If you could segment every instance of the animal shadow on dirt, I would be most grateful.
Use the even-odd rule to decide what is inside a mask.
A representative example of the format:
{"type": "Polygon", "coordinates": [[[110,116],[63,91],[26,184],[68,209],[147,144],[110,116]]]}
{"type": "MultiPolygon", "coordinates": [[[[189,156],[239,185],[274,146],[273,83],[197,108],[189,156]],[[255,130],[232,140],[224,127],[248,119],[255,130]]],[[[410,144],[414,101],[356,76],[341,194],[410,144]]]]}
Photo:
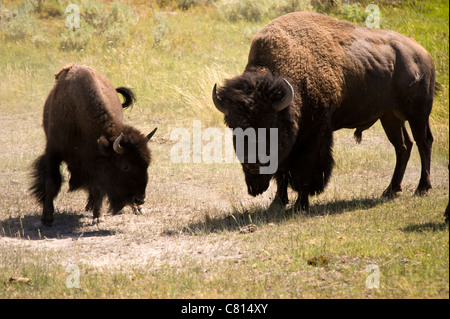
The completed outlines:
{"type": "Polygon", "coordinates": [[[190,234],[205,233],[213,233],[223,231],[238,231],[242,233],[253,232],[260,225],[272,223],[279,224],[294,216],[302,216],[306,218],[312,218],[319,216],[339,214],[364,209],[369,209],[378,205],[386,201],[386,199],[378,198],[360,198],[349,200],[338,200],[330,202],[313,204],[310,208],[309,212],[296,211],[290,206],[284,209],[270,206],[260,206],[256,205],[245,208],[241,207],[232,208],[232,212],[224,216],[212,217],[209,212],[205,212],[203,220],[192,223],[178,231],[169,230],[164,233],[170,235],[177,233],[186,233],[190,234]]]}
{"type": "Polygon", "coordinates": [[[405,227],[400,229],[401,231],[410,233],[413,232],[424,232],[431,231],[433,232],[442,231],[448,228],[449,224],[443,221],[441,223],[431,222],[420,224],[411,224],[405,227]]]}
{"type": "Polygon", "coordinates": [[[23,216],[11,217],[0,222],[0,236],[14,238],[31,240],[54,239],[64,239],[71,238],[75,240],[81,237],[97,237],[114,235],[116,232],[102,227],[103,226],[92,225],[92,218],[78,212],[68,211],[60,211],[55,214],[55,218],[52,227],[45,226],[41,224],[39,213],[23,216]]]}

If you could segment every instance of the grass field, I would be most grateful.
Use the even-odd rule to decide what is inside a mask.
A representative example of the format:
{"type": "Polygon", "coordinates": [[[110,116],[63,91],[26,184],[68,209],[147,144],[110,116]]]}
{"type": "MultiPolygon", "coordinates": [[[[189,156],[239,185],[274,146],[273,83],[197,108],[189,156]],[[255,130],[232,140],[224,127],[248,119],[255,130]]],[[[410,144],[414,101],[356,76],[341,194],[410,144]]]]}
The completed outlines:
{"type": "Polygon", "coordinates": [[[331,180],[324,193],[311,199],[310,214],[294,213],[291,208],[296,194],[290,193],[291,203],[285,211],[268,207],[275,194],[275,185],[258,198],[248,196],[240,164],[175,164],[170,159],[170,151],[175,142],[170,139],[172,128],[180,127],[191,129],[194,120],[200,120],[203,126],[224,129],[222,115],[213,106],[210,96],[213,85],[241,73],[245,65],[252,36],[273,18],[294,9],[311,9],[362,25],[366,17],[363,5],[349,5],[344,1],[336,7],[326,7],[326,1],[241,1],[240,8],[221,1],[133,1],[121,2],[103,1],[79,2],[81,9],[80,28],[70,34],[66,27],[64,10],[69,1],[0,1],[0,208],[0,298],[449,298],[449,229],[442,216],[449,199],[448,169],[449,138],[449,5],[447,1],[384,1],[379,4],[381,12],[380,28],[395,30],[414,38],[430,52],[436,64],[437,79],[443,89],[436,96],[431,119],[434,138],[431,178],[433,188],[426,197],[412,196],[419,179],[421,161],[415,147],[404,178],[402,195],[388,202],[379,196],[389,183],[395,164],[395,154],[379,123],[364,133],[362,144],[355,144],[351,130],[336,131],[334,151],[336,166],[331,180]],[[106,225],[91,225],[92,215],[83,211],[87,198],[83,192],[70,193],[65,183],[55,203],[57,210],[53,227],[45,228],[40,225],[41,210],[28,193],[30,164],[44,151],[45,139],[41,124],[42,106],[54,81],[53,74],[70,61],[91,66],[107,76],[115,86],[128,86],[135,89],[138,100],[133,108],[125,111],[125,122],[147,133],[157,125],[158,130],[150,145],[153,154],[144,215],[136,215],[126,208],[121,215],[106,216],[106,225]],[[379,289],[370,285],[378,271],[379,289]],[[196,3],[185,10],[178,3],[196,3]]]}

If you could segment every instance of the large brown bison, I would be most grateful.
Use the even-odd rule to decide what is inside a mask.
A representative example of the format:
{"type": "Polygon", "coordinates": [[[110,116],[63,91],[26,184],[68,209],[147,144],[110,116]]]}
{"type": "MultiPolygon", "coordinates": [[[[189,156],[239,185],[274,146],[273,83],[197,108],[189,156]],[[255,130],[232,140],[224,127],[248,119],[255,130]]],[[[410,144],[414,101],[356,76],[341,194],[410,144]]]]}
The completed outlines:
{"type": "Polygon", "coordinates": [[[278,186],[275,201],[286,205],[288,201],[287,186],[291,186],[298,194],[295,209],[308,210],[309,204],[308,196],[322,192],[328,181],[334,164],[332,155],[333,131],[343,128],[356,129],[355,138],[359,142],[363,132],[380,119],[387,136],[396,150],[396,164],[392,179],[383,196],[391,197],[401,190],[401,184],[413,144],[405,126],[407,120],[420,153],[422,170],[416,193],[424,194],[431,188],[430,177],[430,161],[433,138],[429,125],[429,117],[432,107],[435,88],[435,71],[431,55],[414,40],[390,30],[369,29],[312,12],[298,12],[285,15],[274,20],[256,34],[252,42],[247,65],[243,74],[226,81],[222,87],[213,89],[213,101],[218,110],[225,114],[225,122],[231,128],[278,128],[278,170],[273,174],[259,174],[255,168],[262,166],[261,161],[254,163],[242,162],[249,193],[254,196],[262,193],[268,188],[270,180],[274,177],[278,186]]]}
{"type": "Polygon", "coordinates": [[[54,207],[53,201],[60,189],[62,182],[60,165],[64,160],[70,173],[69,190],[86,189],[90,195],[85,210],[93,210],[94,223],[102,220],[102,201],[107,195],[110,205],[110,210],[114,215],[126,205],[140,205],[144,203],[146,187],[148,180],[147,169],[152,158],[147,144],[156,129],[146,136],[134,128],[123,123],[123,108],[132,104],[134,97],[132,90],[122,87],[115,89],[103,75],[90,67],[71,63],[62,68],[55,76],[56,81],[44,105],[43,124],[47,142],[44,154],[35,160],[33,167],[33,183],[30,189],[35,197],[43,205],[42,224],[52,226],[54,207]],[[124,96],[125,101],[121,104],[117,91],[124,96]]]}

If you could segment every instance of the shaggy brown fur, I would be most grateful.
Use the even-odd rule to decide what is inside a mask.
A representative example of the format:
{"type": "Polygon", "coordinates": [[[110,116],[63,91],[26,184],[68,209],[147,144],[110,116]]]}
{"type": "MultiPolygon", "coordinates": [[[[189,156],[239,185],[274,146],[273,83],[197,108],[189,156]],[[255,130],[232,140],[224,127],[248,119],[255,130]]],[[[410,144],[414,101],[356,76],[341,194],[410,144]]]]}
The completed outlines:
{"type": "Polygon", "coordinates": [[[45,153],[34,162],[32,193],[43,206],[42,222],[46,225],[52,225],[54,209],[53,201],[59,192],[62,180],[59,168],[62,161],[66,162],[70,175],[70,190],[84,189],[89,192],[89,199],[86,209],[93,210],[94,220],[98,222],[102,216],[101,208],[104,196],[108,196],[111,212],[116,213],[128,204],[143,204],[145,197],[145,191],[148,179],[147,169],[151,158],[147,143],[155,131],[145,136],[134,128],[123,123],[123,108],[129,106],[134,100],[134,94],[130,89],[122,87],[115,89],[105,77],[90,67],[71,63],[62,68],[55,76],[56,81],[44,105],[43,124],[47,140],[45,153]],[[113,149],[114,141],[122,134],[120,145],[123,151],[119,153],[113,149]],[[117,91],[124,96],[125,100],[121,105],[117,91]]]}
{"type": "MultiPolygon", "coordinates": [[[[361,141],[363,131],[380,119],[387,136],[396,149],[397,161],[391,183],[382,195],[390,197],[401,191],[401,184],[413,143],[405,127],[405,121],[409,122],[415,140],[418,146],[422,162],[422,173],[416,192],[423,195],[431,188],[430,177],[431,148],[433,140],[428,121],[432,106],[435,87],[435,73],[432,58],[425,49],[412,39],[390,30],[379,30],[358,26],[312,12],[296,12],[275,19],[256,34],[252,42],[247,65],[242,75],[227,81],[217,92],[217,99],[221,105],[221,111],[226,111],[225,121],[231,127],[279,127],[279,169],[274,175],[278,185],[277,201],[287,204],[287,185],[291,186],[299,194],[296,204],[297,209],[308,209],[308,195],[321,192],[327,184],[333,166],[332,149],[332,132],[342,128],[354,128],[356,141],[361,141]],[[290,106],[278,113],[268,107],[274,102],[266,93],[267,87],[276,87],[283,93],[282,78],[289,80],[296,94],[290,106]]],[[[251,174],[243,166],[250,194],[257,195],[266,190],[271,177],[251,174]]]]}

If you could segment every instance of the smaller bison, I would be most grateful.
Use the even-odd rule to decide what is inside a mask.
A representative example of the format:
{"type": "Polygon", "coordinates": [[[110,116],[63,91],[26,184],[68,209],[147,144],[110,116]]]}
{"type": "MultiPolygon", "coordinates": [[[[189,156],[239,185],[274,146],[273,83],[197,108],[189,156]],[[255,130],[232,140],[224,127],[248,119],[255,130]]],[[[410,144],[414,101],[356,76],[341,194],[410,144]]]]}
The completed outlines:
{"type": "Polygon", "coordinates": [[[44,154],[37,158],[33,166],[33,183],[30,189],[35,198],[44,206],[41,220],[44,225],[51,226],[53,220],[54,206],[53,201],[59,192],[62,182],[60,165],[64,160],[70,173],[69,190],[85,189],[89,194],[86,210],[92,210],[94,222],[102,222],[102,202],[106,195],[109,201],[111,214],[115,214],[127,205],[143,205],[148,177],[147,170],[151,160],[151,155],[147,144],[156,130],[145,136],[136,129],[123,123],[123,109],[131,105],[136,97],[130,89],[123,87],[115,89],[109,81],[102,74],[87,66],[70,63],[62,68],[55,76],[56,81],[45,102],[43,116],[43,125],[47,141],[44,154]],[[122,94],[125,100],[122,105],[117,93],[122,94]]]}
{"type": "Polygon", "coordinates": [[[249,194],[256,196],[266,191],[272,178],[277,182],[276,203],[288,204],[288,185],[298,193],[295,210],[309,210],[309,196],[322,192],[329,181],[334,163],[332,154],[333,132],[344,128],[355,129],[355,139],[360,142],[364,131],[380,120],[386,134],[395,149],[396,163],[391,182],[382,195],[386,197],[394,197],[401,189],[401,184],[414,142],[417,143],[422,165],[419,183],[416,190],[416,194],[426,194],[431,187],[430,176],[431,151],[433,139],[429,123],[435,89],[435,70],[431,56],[422,46],[412,39],[390,30],[369,29],[313,12],[296,12],[275,19],[257,33],[252,41],[247,64],[243,74],[227,80],[221,88],[213,87],[212,98],[217,109],[223,113],[226,124],[232,129],[253,130],[278,128],[278,170],[273,174],[261,174],[259,169],[264,161],[258,159],[253,163],[244,159],[242,164],[249,194]],[[406,128],[405,121],[408,121],[414,138],[411,138],[406,128]]]}

